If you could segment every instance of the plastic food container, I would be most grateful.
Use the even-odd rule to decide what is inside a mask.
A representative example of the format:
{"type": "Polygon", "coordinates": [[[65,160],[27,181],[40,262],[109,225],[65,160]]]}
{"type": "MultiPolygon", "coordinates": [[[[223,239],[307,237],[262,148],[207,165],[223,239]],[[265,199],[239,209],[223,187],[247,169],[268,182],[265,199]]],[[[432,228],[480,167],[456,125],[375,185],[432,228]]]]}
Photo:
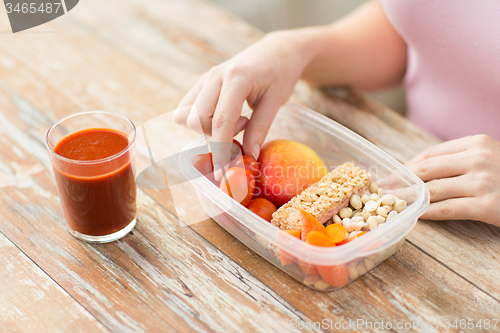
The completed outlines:
{"type": "Polygon", "coordinates": [[[187,145],[180,154],[179,167],[182,172],[193,184],[204,210],[220,225],[240,241],[267,260],[299,281],[314,289],[328,291],[342,287],[375,267],[397,251],[402,245],[406,237],[415,225],[419,216],[423,215],[429,204],[429,193],[423,182],[400,163],[380,149],[353,132],[323,115],[299,105],[289,103],[281,107],[273,123],[266,140],[287,139],[300,142],[310,147],[323,159],[330,170],[343,163],[350,161],[370,172],[373,181],[377,181],[386,193],[392,193],[408,202],[407,208],[393,218],[366,234],[346,244],[331,248],[318,247],[306,243],[286,233],[253,213],[228,196],[195,169],[191,164],[192,157],[203,153],[205,138],[201,136],[187,145]],[[292,257],[292,263],[282,266],[280,256],[292,257]],[[322,271],[319,276],[318,269],[322,271]]]}

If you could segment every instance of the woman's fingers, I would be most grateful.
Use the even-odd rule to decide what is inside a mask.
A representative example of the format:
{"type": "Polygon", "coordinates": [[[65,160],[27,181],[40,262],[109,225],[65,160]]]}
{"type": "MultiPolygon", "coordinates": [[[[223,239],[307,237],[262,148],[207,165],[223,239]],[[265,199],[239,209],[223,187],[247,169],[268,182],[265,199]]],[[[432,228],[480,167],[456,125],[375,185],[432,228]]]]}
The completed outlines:
{"type": "Polygon", "coordinates": [[[219,145],[216,143],[231,143],[235,132],[235,128],[238,122],[246,121],[241,119],[241,112],[243,104],[248,95],[248,88],[242,80],[235,79],[225,81],[222,85],[219,98],[212,121],[212,142],[214,143],[211,148],[212,152],[214,167],[214,176],[218,181],[222,175],[222,168],[226,169],[230,161],[230,155],[231,149],[227,149],[227,145],[223,144],[219,145]]]}
{"type": "Polygon", "coordinates": [[[415,164],[424,160],[442,155],[455,154],[466,150],[470,145],[469,137],[465,137],[459,139],[447,141],[434,146],[429,148],[422,152],[406,163],[406,165],[410,165],[415,164]]]}
{"type": "Polygon", "coordinates": [[[271,94],[264,94],[264,95],[255,108],[251,117],[246,127],[243,139],[243,149],[246,155],[252,156],[256,159],[258,159],[260,152],[260,148],[263,144],[274,118],[280,106],[280,100],[271,94]]]}
{"type": "Polygon", "coordinates": [[[196,131],[208,135],[212,135],[212,120],[220,95],[222,84],[222,77],[215,75],[208,75],[204,83],[204,84],[194,102],[191,110],[187,119],[187,126],[196,131]]]}
{"type": "Polygon", "coordinates": [[[420,178],[425,182],[435,179],[448,178],[462,175],[466,172],[465,161],[466,157],[461,153],[456,153],[454,154],[450,154],[432,157],[423,160],[412,164],[407,164],[406,167],[416,174],[420,178]]]}
{"type": "Polygon", "coordinates": [[[258,157],[260,146],[263,142],[279,105],[289,97],[297,80],[312,53],[305,49],[302,38],[298,38],[298,44],[291,43],[298,37],[293,33],[273,33],[229,60],[213,68],[201,78],[182,100],[174,115],[174,119],[179,123],[212,136],[212,153],[216,178],[220,179],[222,174],[221,169],[229,164],[232,139],[234,135],[245,129],[244,150],[247,154],[258,157]],[[241,110],[246,99],[255,110],[251,120],[241,116],[241,110]],[[268,92],[271,87],[276,91],[273,95],[268,92]],[[268,100],[262,99],[264,95],[269,95],[268,100]],[[286,42],[286,38],[290,38],[290,42],[286,42]]]}
{"type": "Polygon", "coordinates": [[[422,219],[441,220],[476,220],[499,225],[497,217],[500,212],[497,204],[500,200],[498,175],[500,162],[500,143],[485,135],[475,135],[443,143],[432,148],[421,154],[405,165],[423,180],[427,182],[431,198],[431,203],[426,213],[422,215],[422,219]]]}
{"type": "Polygon", "coordinates": [[[174,121],[180,125],[187,126],[187,119],[191,110],[192,106],[196,99],[203,86],[207,76],[208,75],[204,74],[200,78],[187,94],[183,98],[174,112],[174,121]]]}
{"type": "Polygon", "coordinates": [[[240,116],[240,117],[235,125],[233,137],[237,135],[240,132],[245,129],[248,123],[249,119],[243,116],[240,116]]]}
{"type": "Polygon", "coordinates": [[[421,217],[421,219],[434,220],[480,220],[483,214],[482,207],[475,202],[476,199],[471,197],[464,198],[457,198],[439,201],[431,204],[425,213],[421,217]]]}
{"type": "Polygon", "coordinates": [[[470,182],[467,178],[467,176],[460,176],[451,178],[436,179],[432,180],[426,183],[430,193],[430,202],[436,202],[449,199],[456,198],[468,197],[472,196],[470,182]]]}

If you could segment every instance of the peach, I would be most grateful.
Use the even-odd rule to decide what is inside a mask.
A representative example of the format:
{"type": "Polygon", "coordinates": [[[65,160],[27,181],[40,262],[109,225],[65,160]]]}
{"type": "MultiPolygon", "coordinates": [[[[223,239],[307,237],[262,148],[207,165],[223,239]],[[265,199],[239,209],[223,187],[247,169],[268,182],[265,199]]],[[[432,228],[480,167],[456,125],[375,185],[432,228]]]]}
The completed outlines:
{"type": "Polygon", "coordinates": [[[305,145],[294,141],[280,139],[271,141],[263,145],[258,160],[261,172],[256,183],[256,196],[268,199],[278,207],[283,205],[306,188],[321,179],[328,171],[324,162],[312,149],[305,145]]]}

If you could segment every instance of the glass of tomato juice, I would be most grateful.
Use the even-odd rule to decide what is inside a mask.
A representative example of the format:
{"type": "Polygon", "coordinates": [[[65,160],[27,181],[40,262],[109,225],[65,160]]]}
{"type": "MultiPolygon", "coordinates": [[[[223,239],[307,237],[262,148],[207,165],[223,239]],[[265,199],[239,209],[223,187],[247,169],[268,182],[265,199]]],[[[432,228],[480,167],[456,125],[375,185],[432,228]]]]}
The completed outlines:
{"type": "Polygon", "coordinates": [[[135,142],[136,130],[134,124],[123,115],[101,111],[90,111],[71,115],[60,120],[48,130],[46,141],[65,218],[69,232],[77,238],[85,241],[104,243],[119,239],[132,230],[136,222],[136,198],[137,188],[135,178],[135,142]]]}

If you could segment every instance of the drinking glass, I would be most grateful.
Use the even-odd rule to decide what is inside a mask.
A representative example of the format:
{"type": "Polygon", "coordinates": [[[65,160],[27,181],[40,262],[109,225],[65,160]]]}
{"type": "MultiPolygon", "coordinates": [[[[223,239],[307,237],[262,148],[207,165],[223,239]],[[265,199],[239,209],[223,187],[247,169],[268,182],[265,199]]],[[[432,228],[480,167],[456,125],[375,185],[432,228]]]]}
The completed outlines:
{"type": "MultiPolygon", "coordinates": [[[[134,124],[126,117],[120,114],[102,111],[91,111],[71,115],[60,120],[47,131],[46,142],[68,230],[73,236],[84,241],[104,243],[116,240],[124,236],[133,229],[136,223],[136,197],[137,189],[135,177],[135,144],[136,130],[134,124]],[[84,160],[70,159],[56,153],[58,144],[67,137],[68,142],[73,138],[68,136],[78,132],[103,129],[117,131],[126,136],[128,140],[128,146],[114,155],[99,159],[91,160],[84,160]]],[[[81,149],[93,149],[89,146],[81,149]]]]}

